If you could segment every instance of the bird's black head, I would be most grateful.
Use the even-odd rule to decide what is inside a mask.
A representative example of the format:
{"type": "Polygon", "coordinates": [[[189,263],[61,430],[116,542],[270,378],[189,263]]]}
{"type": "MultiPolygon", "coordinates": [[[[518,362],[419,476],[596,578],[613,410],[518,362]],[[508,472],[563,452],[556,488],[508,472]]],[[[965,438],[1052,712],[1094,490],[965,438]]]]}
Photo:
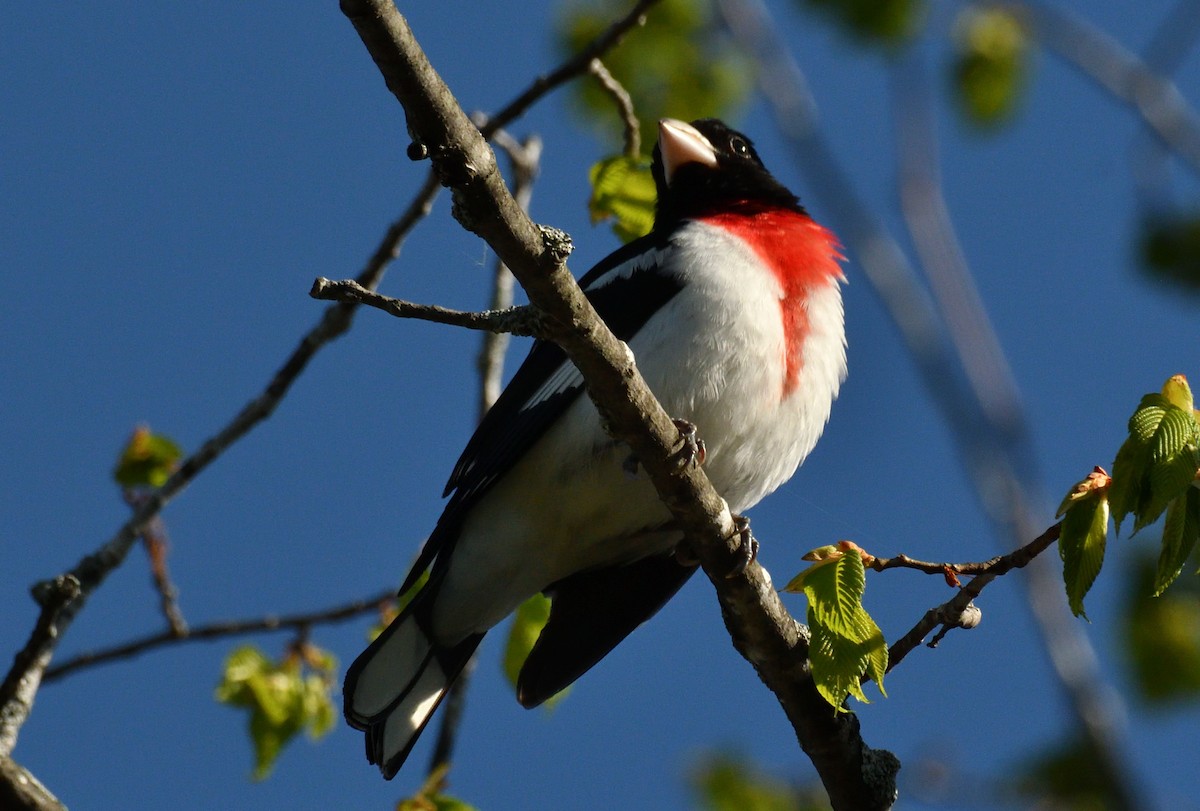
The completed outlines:
{"type": "Polygon", "coordinates": [[[796,196],[780,183],[767,171],[749,139],[716,119],[700,119],[689,124],[673,119],[661,119],[659,127],[659,140],[653,152],[652,170],[657,190],[656,228],[678,219],[699,217],[715,212],[767,206],[803,211],[796,196]]]}

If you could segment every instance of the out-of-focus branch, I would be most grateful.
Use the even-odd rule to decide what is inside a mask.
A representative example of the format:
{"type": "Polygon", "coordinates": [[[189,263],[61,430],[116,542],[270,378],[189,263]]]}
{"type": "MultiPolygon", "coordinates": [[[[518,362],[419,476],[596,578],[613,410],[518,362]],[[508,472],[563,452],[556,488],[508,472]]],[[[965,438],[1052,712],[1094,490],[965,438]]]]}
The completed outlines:
{"type": "Polygon", "coordinates": [[[626,349],[601,322],[565,266],[567,248],[560,235],[532,223],[508,193],[496,167],[495,158],[423,54],[404,18],[388,0],[342,0],[343,13],[351,20],[390,88],[405,109],[408,126],[416,141],[427,146],[437,172],[453,189],[455,215],[464,226],[483,237],[519,279],[533,305],[544,311],[548,328],[588,382],[588,392],[613,436],[629,445],[692,545],[716,590],[735,647],[748,659],[779,700],[837,809],[884,809],[894,803],[897,763],[891,754],[870,750],[862,740],[853,714],[831,712],[807,671],[807,641],[798,623],[787,613],[763,568],[753,562],[741,573],[729,578],[741,542],[730,512],[701,469],[678,464],[679,430],[650,393],[626,349]]]}
{"type": "Polygon", "coordinates": [[[1189,164],[1194,172],[1200,175],[1200,119],[1175,84],[1113,38],[1074,13],[1037,2],[1013,2],[1006,0],[979,4],[1005,8],[1023,20],[1041,44],[1048,50],[1079,69],[1085,76],[1135,111],[1165,146],[1189,164]]]}
{"type": "Polygon", "coordinates": [[[623,123],[624,137],[624,154],[631,158],[636,158],[641,154],[640,126],[630,94],[611,74],[601,60],[593,58],[588,71],[596,78],[603,89],[613,100],[620,114],[623,123]]]}
{"type": "MultiPolygon", "coordinates": [[[[853,184],[820,132],[815,104],[803,73],[776,33],[777,29],[761,0],[718,0],[724,19],[745,51],[757,63],[760,85],[798,164],[832,212],[832,218],[896,324],[930,394],[957,443],[985,513],[1011,547],[1037,531],[1031,508],[1039,499],[1018,399],[1007,397],[991,400],[990,387],[976,391],[966,366],[972,355],[957,355],[944,337],[941,315],[925,295],[904,253],[853,191],[853,184]]],[[[1116,808],[1135,808],[1133,779],[1125,770],[1118,724],[1120,701],[1104,679],[1087,638],[1065,619],[1061,605],[1050,605],[1054,589],[1030,588],[1030,603],[1043,631],[1043,641],[1085,733],[1105,760],[1105,776],[1116,808]]],[[[954,232],[946,230],[929,247],[935,259],[955,253],[954,232]]],[[[967,295],[958,303],[970,307],[972,297],[967,295]]],[[[965,318],[979,317],[977,312],[966,312],[965,318]]],[[[1007,387],[993,389],[1002,394],[1007,387]]]]}
{"type": "Polygon", "coordinates": [[[302,631],[317,625],[336,624],[374,611],[395,597],[395,590],[389,590],[371,597],[309,612],[213,622],[187,629],[183,635],[177,635],[169,630],[144,636],[104,649],[82,653],[46,669],[43,680],[48,683],[62,678],[76,671],[106,663],[130,658],[163,647],[171,647],[187,643],[220,639],[257,633],[290,630],[302,631]]]}
{"type": "MultiPolygon", "coordinates": [[[[440,723],[429,767],[430,776],[445,765],[447,775],[465,706],[467,690],[478,659],[475,653],[451,687],[441,709],[440,723]]],[[[539,172],[542,140],[534,134],[518,142],[504,130],[497,130],[492,140],[507,154],[512,170],[512,189],[514,197],[522,210],[528,213],[532,197],[533,185],[539,172]]],[[[501,332],[484,333],[476,363],[480,381],[477,420],[481,421],[501,393],[505,354],[509,343],[509,334],[501,332]]],[[[504,310],[512,306],[514,277],[505,264],[498,257],[494,264],[491,294],[488,305],[490,310],[504,310]]]]}
{"type": "MultiPolygon", "coordinates": [[[[1149,69],[1165,77],[1172,76],[1195,47],[1200,36],[1200,4],[1192,0],[1179,0],[1171,12],[1164,17],[1142,50],[1142,58],[1149,69]]],[[[1168,160],[1170,153],[1161,140],[1155,137],[1149,127],[1143,127],[1135,138],[1133,149],[1133,174],[1140,204],[1144,213],[1154,213],[1157,209],[1169,207],[1171,199],[1168,160]]]]}

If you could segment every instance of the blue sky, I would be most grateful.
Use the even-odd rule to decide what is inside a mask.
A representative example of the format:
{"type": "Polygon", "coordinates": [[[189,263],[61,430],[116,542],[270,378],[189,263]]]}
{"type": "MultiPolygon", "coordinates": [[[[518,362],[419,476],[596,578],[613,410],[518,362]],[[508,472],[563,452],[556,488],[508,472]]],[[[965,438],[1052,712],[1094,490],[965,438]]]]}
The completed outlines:
{"type": "MultiPolygon", "coordinates": [[[[314,276],[354,276],[425,172],[407,161],[403,115],[337,4],[188,5],[13,5],[0,32],[0,177],[5,220],[0,244],[9,290],[0,306],[0,392],[0,651],[15,651],[36,617],[27,589],[106,541],[128,514],[108,473],[131,428],[143,421],[193,450],[256,394],[324,307],[306,296],[314,276]]],[[[1144,279],[1130,245],[1137,221],[1130,161],[1139,125],[1128,112],[1052,56],[1040,54],[1022,115],[995,138],[963,128],[939,95],[945,191],[960,237],[1028,410],[1048,525],[1061,494],[1096,464],[1109,465],[1136,401],[1177,371],[1197,377],[1197,299],[1144,279]]],[[[209,469],[165,513],[183,612],[192,623],[333,605],[395,585],[441,509],[440,490],[473,422],[476,335],[362,311],[352,332],[319,356],[274,416],[209,469]]],[[[485,809],[688,808],[684,776],[700,752],[722,746],[750,754],[784,776],[811,774],[774,700],[727,642],[710,586],[696,578],[662,613],[587,676],[554,712],[520,710],[498,670],[501,633],[486,641],[462,733],[452,790],[485,809]]],[[[271,780],[253,785],[243,716],[211,700],[230,641],[177,648],[82,673],[44,688],[14,755],[73,808],[387,808],[421,781],[415,770],[385,784],[362,760],[360,736],[342,726],[316,746],[300,740],[284,753],[271,780]]],[[[823,441],[794,480],[752,512],[764,563],[778,580],[792,576],[807,549],[846,537],[879,554],[955,560],[986,559],[999,549],[932,400],[852,254],[846,290],[850,375],[823,441]]],[[[888,680],[889,698],[860,709],[865,739],[905,760],[903,808],[928,808],[910,792],[922,756],[946,757],[972,777],[1002,773],[1063,729],[1067,716],[1016,579],[985,592],[981,628],[915,652],[888,680]]],[[[810,79],[827,134],[861,194],[900,235],[885,60],[862,51],[820,20],[778,3],[780,27],[810,79]]],[[[551,30],[558,3],[533,3],[518,14],[486,4],[452,17],[430,3],[404,9],[433,62],[468,109],[495,109],[557,61],[551,30]]],[[[617,245],[609,231],[587,222],[587,168],[604,153],[558,91],[511,128],[541,134],[546,148],[532,215],[573,234],[577,275],[617,245]]],[[[473,310],[485,304],[491,253],[450,219],[446,195],[411,238],[382,286],[390,295],[473,310]]],[[[1127,709],[1131,760],[1158,807],[1196,808],[1200,774],[1178,767],[1178,752],[1195,751],[1196,710],[1150,711],[1134,702],[1127,709]]],[[[63,656],[157,630],[161,621],[139,549],[91,601],[62,644],[63,656]]],[[[1129,681],[1119,641],[1122,563],[1140,543],[1120,540],[1088,602],[1088,634],[1118,688],[1129,681]]],[[[891,639],[949,594],[937,579],[896,571],[868,579],[867,605],[891,639]]],[[[756,140],[765,161],[835,232],[819,193],[801,179],[759,101],[736,123],[756,140]]],[[[1170,2],[1089,8],[1092,21],[1134,49],[1144,45],[1170,2]]],[[[319,630],[314,639],[348,663],[363,645],[368,621],[319,630]]],[[[934,5],[929,63],[943,70],[950,6],[934,5]]],[[[1176,78],[1194,104],[1200,63],[1193,55],[1176,78]]],[[[1195,176],[1177,171],[1179,198],[1196,199],[1195,176]]],[[[256,640],[276,654],[284,636],[256,640]]]]}

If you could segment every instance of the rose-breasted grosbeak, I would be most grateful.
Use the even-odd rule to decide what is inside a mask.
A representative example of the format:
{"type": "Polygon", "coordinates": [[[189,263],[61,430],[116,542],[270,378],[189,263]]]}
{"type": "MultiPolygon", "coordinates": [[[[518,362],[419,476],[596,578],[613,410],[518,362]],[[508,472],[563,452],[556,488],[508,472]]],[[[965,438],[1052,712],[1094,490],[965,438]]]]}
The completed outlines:
{"type": "MultiPolygon", "coordinates": [[[[695,571],[672,554],[681,537],[650,482],[629,463],[629,452],[605,433],[576,368],[555,344],[539,340],[467,445],[445,488],[450,500],[401,590],[405,591],[428,569],[430,579],[405,609],[348,669],[344,713],[352,726],[366,731],[367,756],[390,779],[398,771],[438,704],[486,632],[532,595],[544,591],[553,598],[549,620],[519,676],[518,699],[531,708],[570,684],[664,604],[695,571]]],[[[652,165],[658,193],[654,230],[605,258],[579,281],[585,293],[613,332],[628,344],[645,379],[668,413],[694,423],[705,443],[705,470],[735,515],[749,508],[789,478],[820,437],[846,369],[838,244],[832,234],[809,218],[795,196],[767,172],[749,140],[715,119],[685,122],[663,119],[652,165]]]]}

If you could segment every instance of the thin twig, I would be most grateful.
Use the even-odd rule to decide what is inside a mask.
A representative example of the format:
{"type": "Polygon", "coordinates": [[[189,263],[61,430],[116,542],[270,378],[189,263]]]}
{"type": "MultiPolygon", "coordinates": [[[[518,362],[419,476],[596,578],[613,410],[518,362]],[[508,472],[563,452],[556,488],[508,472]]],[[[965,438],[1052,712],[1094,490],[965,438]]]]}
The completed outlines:
{"type": "MultiPolygon", "coordinates": [[[[629,31],[644,24],[647,12],[662,0],[639,0],[627,14],[617,20],[576,54],[552,72],[536,78],[527,90],[488,119],[479,129],[484,138],[490,138],[495,131],[508,125],[522,114],[536,101],[551,90],[580,75],[587,72],[592,60],[610,51],[619,44],[629,31]]],[[[342,2],[343,11],[354,3],[342,2]]]]}
{"type": "Polygon", "coordinates": [[[539,318],[535,310],[529,306],[513,307],[504,310],[475,312],[454,310],[436,305],[419,304],[379,294],[360,285],[353,280],[332,281],[320,276],[314,282],[309,295],[316,299],[364,304],[399,318],[422,320],[483,331],[508,333],[523,336],[540,335],[539,318]]]}
{"type": "Polygon", "coordinates": [[[46,669],[43,679],[48,684],[76,671],[106,663],[130,658],[155,649],[188,643],[261,633],[289,630],[301,631],[316,625],[336,624],[375,611],[395,597],[395,589],[389,589],[372,597],[310,612],[214,622],[189,629],[183,636],[175,636],[170,630],[137,638],[108,648],[82,653],[46,669]]]}
{"type": "MultiPolygon", "coordinates": [[[[319,321],[303,338],[259,395],[246,404],[235,417],[187,458],[159,489],[150,494],[108,542],[81,560],[67,575],[79,583],[78,593],[50,617],[45,606],[35,628],[0,687],[0,756],[9,754],[32,707],[32,701],[43,672],[62,637],[89,596],[126,557],[134,542],[161,510],[199,474],[243,436],[271,414],[316,353],[349,328],[357,305],[341,303],[328,307],[319,321]],[[42,634],[36,629],[49,622],[53,632],[42,634]]],[[[376,286],[410,228],[427,214],[439,188],[431,174],[401,217],[392,224],[357,279],[368,290],[376,286]]]]}
{"type": "Polygon", "coordinates": [[[621,83],[613,77],[601,60],[597,58],[592,60],[589,66],[589,71],[598,81],[603,89],[613,100],[621,116],[624,129],[624,154],[630,158],[637,158],[641,155],[640,127],[631,96],[621,83]]]}
{"type": "MultiPolygon", "coordinates": [[[[160,608],[171,632],[177,635],[184,635],[187,630],[187,625],[178,602],[178,590],[170,576],[167,561],[170,544],[165,525],[160,516],[155,516],[146,526],[141,535],[150,565],[152,580],[159,597],[160,608]]],[[[146,496],[145,490],[138,488],[128,488],[123,491],[123,499],[135,509],[146,496]]]]}
{"type": "Polygon", "coordinates": [[[912,569],[929,574],[943,574],[947,571],[966,576],[989,574],[996,576],[1002,576],[1015,569],[1022,568],[1026,566],[1058,539],[1061,528],[1061,522],[1053,525],[1032,541],[1013,551],[981,562],[959,563],[921,561],[902,554],[889,558],[875,557],[867,567],[880,572],[891,569],[902,568],[912,569]]]}
{"type": "Polygon", "coordinates": [[[870,567],[879,571],[902,566],[932,573],[942,573],[947,567],[960,574],[978,573],[950,600],[940,606],[929,610],[913,628],[890,646],[888,672],[892,670],[938,626],[953,624],[971,601],[978,597],[988,583],[1014,569],[1024,567],[1058,540],[1061,529],[1060,522],[1053,525],[1031,542],[1012,552],[985,562],[976,564],[931,564],[899,556],[889,559],[879,559],[870,567]]]}
{"type": "MultiPolygon", "coordinates": [[[[438,732],[429,766],[431,776],[444,766],[448,767],[452,757],[466,701],[467,692],[479,656],[476,651],[451,686],[442,707],[438,732]]],[[[496,130],[493,140],[508,156],[513,172],[512,188],[514,197],[522,210],[529,212],[534,182],[539,172],[542,141],[537,135],[530,135],[522,142],[518,142],[504,130],[496,130]]],[[[507,332],[486,332],[483,337],[477,363],[480,383],[477,420],[481,421],[500,395],[506,350],[510,341],[507,332]]],[[[494,266],[492,289],[488,304],[490,311],[503,310],[512,307],[514,277],[502,260],[497,257],[494,266]]]]}

